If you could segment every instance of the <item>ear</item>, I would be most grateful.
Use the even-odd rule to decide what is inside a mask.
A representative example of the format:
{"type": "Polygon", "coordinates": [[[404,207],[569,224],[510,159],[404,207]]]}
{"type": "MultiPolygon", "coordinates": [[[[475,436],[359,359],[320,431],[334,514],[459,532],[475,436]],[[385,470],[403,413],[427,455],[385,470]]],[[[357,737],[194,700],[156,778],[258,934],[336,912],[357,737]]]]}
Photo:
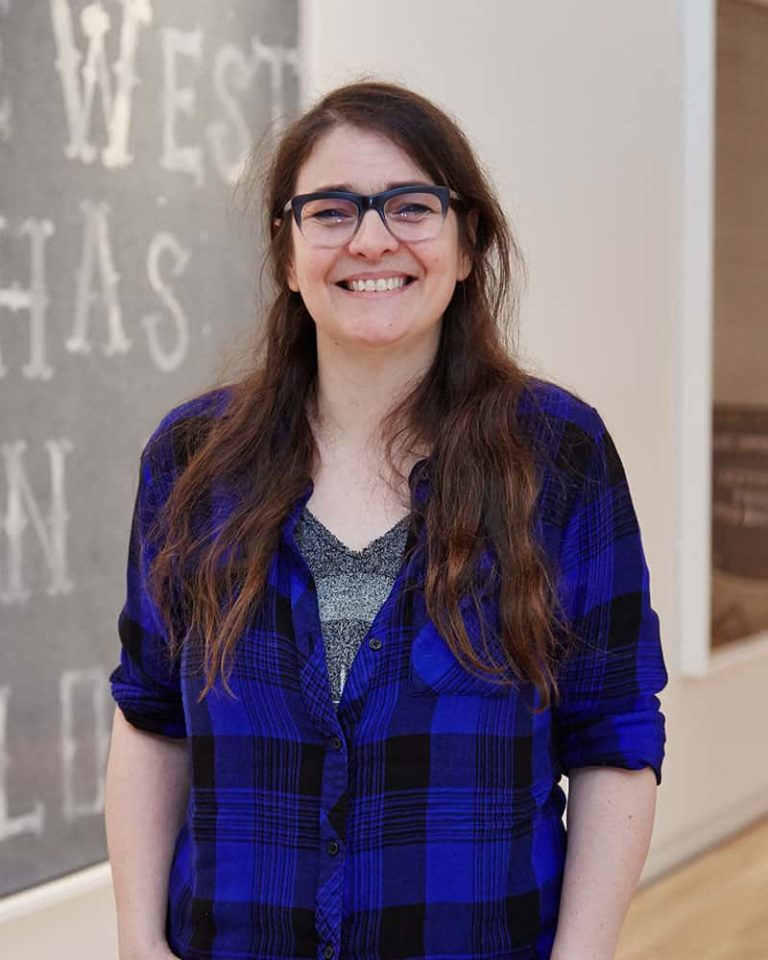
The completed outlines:
{"type": "MultiPolygon", "coordinates": [[[[299,287],[296,281],[295,272],[293,264],[293,254],[291,249],[289,262],[286,266],[286,277],[289,288],[294,292],[299,292],[299,287]]],[[[274,218],[272,222],[273,237],[282,226],[284,222],[282,218],[274,218]]]]}
{"type": "MultiPolygon", "coordinates": [[[[466,216],[466,224],[472,246],[474,247],[476,242],[478,219],[478,213],[477,209],[471,209],[466,216]]],[[[463,249],[460,255],[460,264],[457,279],[462,282],[468,277],[471,272],[472,266],[472,257],[463,249]]]]}
{"type": "Polygon", "coordinates": [[[286,272],[287,283],[292,292],[299,292],[299,286],[297,282],[294,267],[292,261],[287,265],[286,272]]]}

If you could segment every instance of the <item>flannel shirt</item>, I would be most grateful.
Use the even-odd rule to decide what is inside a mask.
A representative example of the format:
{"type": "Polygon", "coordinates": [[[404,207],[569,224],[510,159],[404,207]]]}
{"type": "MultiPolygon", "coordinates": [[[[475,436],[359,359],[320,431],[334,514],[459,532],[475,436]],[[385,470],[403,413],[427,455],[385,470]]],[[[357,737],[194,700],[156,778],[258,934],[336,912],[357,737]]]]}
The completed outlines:
{"type": "MultiPolygon", "coordinates": [[[[293,538],[296,522],[312,491],[311,480],[288,514],[269,568],[267,592],[238,646],[231,679],[234,701],[217,687],[201,704],[196,700],[203,681],[184,656],[172,670],[160,656],[166,638],[145,587],[146,569],[157,548],[147,537],[149,524],[182,466],[168,429],[183,416],[214,417],[226,399],[226,387],[181,404],[164,417],[143,450],[128,553],[126,602],[119,616],[120,662],[110,676],[112,695],[131,725],[164,737],[187,738],[192,783],[185,819],[175,843],[168,881],[166,935],[171,950],[184,960],[295,960],[301,958],[356,960],[543,960],[549,958],[556,928],[566,850],[565,795],[558,781],[574,767],[602,765],[635,770],[650,766],[660,784],[666,725],[657,694],[667,683],[657,615],[650,604],[649,575],[626,475],[612,438],[596,409],[555,384],[539,380],[537,389],[521,396],[519,418],[549,450],[537,515],[537,536],[558,565],[558,592],[581,645],[558,671],[562,702],[534,717],[524,704],[540,702],[534,687],[502,688],[466,672],[430,621],[423,601],[425,531],[411,525],[401,571],[353,660],[337,712],[332,702],[314,580],[293,538]]],[[[423,503],[430,493],[430,459],[425,457],[409,473],[411,496],[423,503]]],[[[477,637],[477,612],[464,597],[460,608],[471,638],[477,637]]],[[[211,518],[227,508],[215,486],[208,499],[211,518]]],[[[483,608],[494,623],[494,591],[480,589],[483,608]]]]}

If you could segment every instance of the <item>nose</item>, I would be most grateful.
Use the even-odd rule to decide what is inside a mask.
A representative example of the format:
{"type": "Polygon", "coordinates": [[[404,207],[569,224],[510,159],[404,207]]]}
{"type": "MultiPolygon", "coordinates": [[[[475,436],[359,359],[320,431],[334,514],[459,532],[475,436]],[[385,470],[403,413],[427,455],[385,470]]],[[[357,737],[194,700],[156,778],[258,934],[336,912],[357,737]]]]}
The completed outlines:
{"type": "Polygon", "coordinates": [[[348,245],[351,253],[359,253],[368,256],[377,256],[386,251],[396,249],[400,243],[387,228],[377,210],[369,209],[363,215],[358,230],[348,245]]]}

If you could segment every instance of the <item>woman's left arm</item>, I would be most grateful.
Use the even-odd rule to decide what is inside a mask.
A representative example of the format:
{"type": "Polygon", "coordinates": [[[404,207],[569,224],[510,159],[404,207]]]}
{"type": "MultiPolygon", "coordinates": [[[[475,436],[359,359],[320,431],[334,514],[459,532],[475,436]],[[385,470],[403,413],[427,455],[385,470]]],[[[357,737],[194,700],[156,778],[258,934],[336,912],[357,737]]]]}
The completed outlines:
{"type": "Polygon", "coordinates": [[[654,821],[657,785],[654,771],[648,767],[638,770],[586,766],[573,769],[570,774],[567,808],[568,839],[557,931],[550,960],[613,960],[621,929],[647,856],[654,821]]]}

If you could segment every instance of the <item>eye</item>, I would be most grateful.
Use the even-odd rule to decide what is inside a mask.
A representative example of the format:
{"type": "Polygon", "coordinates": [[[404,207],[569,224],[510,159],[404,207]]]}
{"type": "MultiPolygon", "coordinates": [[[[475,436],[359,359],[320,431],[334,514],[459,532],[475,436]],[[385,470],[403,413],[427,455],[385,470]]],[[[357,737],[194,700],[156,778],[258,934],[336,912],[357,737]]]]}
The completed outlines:
{"type": "Polygon", "coordinates": [[[390,212],[390,215],[405,219],[414,219],[424,217],[434,212],[422,204],[414,203],[401,204],[402,205],[390,212]]]}
{"type": "Polygon", "coordinates": [[[410,223],[422,222],[434,216],[441,216],[442,208],[439,198],[432,194],[421,192],[412,192],[407,194],[395,196],[385,206],[386,215],[394,220],[410,223]]]}
{"type": "Polygon", "coordinates": [[[309,216],[313,219],[318,220],[323,220],[342,221],[350,218],[351,214],[349,212],[341,210],[337,208],[329,208],[314,212],[309,216]]]}
{"type": "Polygon", "coordinates": [[[337,224],[346,224],[357,218],[357,208],[354,204],[335,198],[326,198],[309,201],[302,210],[302,220],[330,226],[337,224]]]}

